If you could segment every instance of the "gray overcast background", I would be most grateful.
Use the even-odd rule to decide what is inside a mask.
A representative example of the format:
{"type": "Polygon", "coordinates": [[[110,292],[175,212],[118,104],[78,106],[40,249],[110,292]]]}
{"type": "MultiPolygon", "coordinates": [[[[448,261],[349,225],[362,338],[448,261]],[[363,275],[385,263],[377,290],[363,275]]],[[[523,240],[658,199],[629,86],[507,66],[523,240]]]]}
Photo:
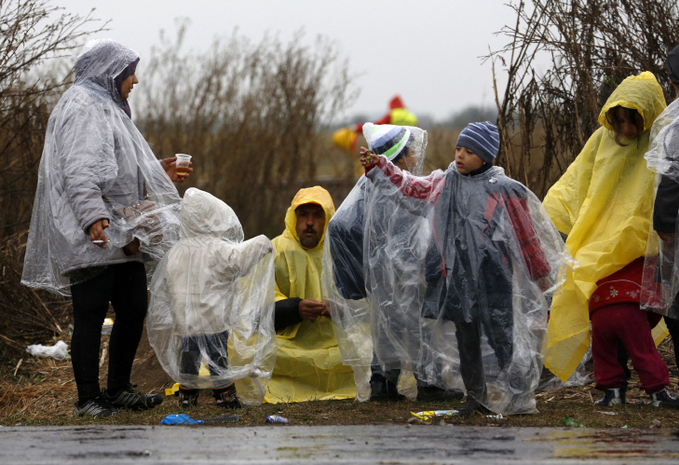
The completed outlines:
{"type": "MultiPolygon", "coordinates": [[[[139,78],[143,86],[143,62],[154,44],[159,44],[159,33],[162,28],[171,39],[176,35],[175,18],[188,17],[191,21],[186,40],[185,49],[206,50],[216,36],[229,37],[237,26],[240,34],[257,43],[266,34],[277,34],[286,44],[301,27],[305,32],[304,42],[311,44],[319,33],[335,42],[342,57],[348,58],[350,73],[361,75],[355,82],[361,95],[340,119],[360,113],[373,118],[386,113],[388,101],[395,94],[401,95],[407,107],[420,116],[428,115],[440,121],[470,105],[494,106],[491,63],[482,64],[479,57],[503,45],[508,39],[493,34],[504,26],[515,22],[515,15],[503,0],[165,0],[53,0],[52,4],[65,7],[65,11],[85,15],[94,7],[94,18],[110,21],[109,30],[95,36],[113,38],[139,52],[141,57],[139,78]]],[[[506,82],[503,75],[498,77],[500,87],[506,82]]]]}

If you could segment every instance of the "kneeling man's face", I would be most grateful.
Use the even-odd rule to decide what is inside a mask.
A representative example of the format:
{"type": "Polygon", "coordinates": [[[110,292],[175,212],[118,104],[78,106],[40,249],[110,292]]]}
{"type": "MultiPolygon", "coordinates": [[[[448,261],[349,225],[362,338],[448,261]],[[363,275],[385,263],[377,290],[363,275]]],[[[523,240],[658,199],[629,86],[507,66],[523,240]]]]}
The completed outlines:
{"type": "Polygon", "coordinates": [[[325,212],[321,206],[313,203],[299,205],[295,211],[297,220],[296,227],[297,234],[303,247],[311,249],[317,246],[322,237],[325,225],[325,212]]]}

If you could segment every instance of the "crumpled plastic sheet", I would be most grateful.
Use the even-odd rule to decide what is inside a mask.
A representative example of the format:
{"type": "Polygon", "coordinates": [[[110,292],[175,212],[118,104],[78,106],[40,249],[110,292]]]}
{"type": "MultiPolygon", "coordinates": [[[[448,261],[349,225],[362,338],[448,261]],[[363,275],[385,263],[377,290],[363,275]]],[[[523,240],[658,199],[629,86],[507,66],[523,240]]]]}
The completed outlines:
{"type": "MultiPolygon", "coordinates": [[[[679,290],[679,248],[676,243],[679,238],[679,221],[675,226],[674,241],[669,243],[660,240],[651,223],[643,275],[641,302],[641,306],[644,310],[656,312],[675,319],[679,318],[679,304],[675,304],[679,290]]],[[[655,121],[651,130],[650,139],[650,147],[645,156],[648,168],[657,173],[655,185],[656,192],[663,176],[674,182],[679,184],[679,100],[674,100],[661,114],[655,121]]]]}
{"type": "Polygon", "coordinates": [[[68,346],[64,341],[60,340],[53,346],[46,346],[37,344],[35,345],[30,345],[26,348],[28,353],[34,356],[43,357],[51,357],[57,360],[63,360],[71,357],[68,352],[68,346]]]}
{"type": "MultiPolygon", "coordinates": [[[[364,275],[364,239],[365,199],[368,192],[373,188],[372,183],[362,175],[355,186],[342,203],[329,223],[324,246],[322,284],[324,298],[333,319],[335,335],[338,342],[344,363],[352,367],[359,401],[369,400],[371,369],[374,349],[378,349],[383,357],[377,357],[385,370],[393,368],[406,368],[397,357],[384,354],[385,343],[373,346],[373,339],[386,340],[384,329],[376,318],[377,313],[367,299],[364,275]]],[[[406,162],[412,173],[420,174],[426,153],[427,131],[414,127],[406,127],[412,138],[406,162]]],[[[363,131],[370,149],[375,150],[374,139],[401,127],[366,123],[363,131]]],[[[404,211],[391,217],[391,221],[419,221],[423,228],[427,226],[425,220],[404,211]]],[[[400,292],[404,299],[411,299],[410,289],[403,287],[400,292]]],[[[393,210],[394,204],[385,203],[383,207],[386,213],[393,210]]],[[[412,394],[404,389],[403,394],[412,394]]]]}
{"type": "Polygon", "coordinates": [[[271,377],[277,348],[273,322],[275,292],[272,244],[264,235],[244,241],[242,227],[233,210],[220,200],[206,192],[193,188],[186,190],[182,204],[180,240],[163,258],[158,266],[150,287],[151,296],[146,324],[149,340],[162,367],[174,381],[190,388],[206,389],[220,386],[244,378],[251,378],[252,382],[239,384],[239,395],[244,404],[258,404],[263,401],[266,384],[271,377]],[[200,370],[201,365],[206,366],[210,374],[201,375],[200,370]]]}
{"type": "MultiPolygon", "coordinates": [[[[445,171],[438,171],[427,177],[418,177],[392,170],[389,175],[376,166],[369,175],[373,188],[363,190],[364,209],[363,264],[368,305],[341,305],[339,301],[331,302],[330,309],[343,356],[357,367],[368,360],[367,351],[371,343],[382,367],[412,369],[420,381],[448,389],[470,390],[461,376],[466,369],[468,383],[476,390],[475,397],[490,410],[502,414],[536,413],[534,392],[538,384],[543,365],[542,347],[547,325],[547,297],[558,290],[564,279],[566,267],[575,265],[558,232],[537,198],[522,185],[506,177],[500,167],[494,167],[473,179],[461,176],[453,164],[445,171]],[[465,354],[472,362],[460,367],[459,335],[465,335],[465,354]],[[536,283],[542,277],[547,289],[543,292],[536,283]],[[438,191],[431,187],[443,181],[445,187],[438,191]]],[[[335,269],[342,262],[332,254],[335,269]]]]}
{"type": "Polygon", "coordinates": [[[134,259],[146,262],[149,281],[157,263],[178,239],[180,198],[176,189],[137,127],[120,106],[122,102],[114,78],[139,57],[135,52],[111,40],[94,41],[77,59],[74,84],[63,95],[50,116],[41,160],[21,283],[70,296],[70,285],[90,279],[110,264],[130,260],[121,249],[137,238],[143,253],[134,259]],[[99,218],[109,218],[109,227],[104,231],[109,243],[105,250],[91,242],[84,229],[99,218]]]}

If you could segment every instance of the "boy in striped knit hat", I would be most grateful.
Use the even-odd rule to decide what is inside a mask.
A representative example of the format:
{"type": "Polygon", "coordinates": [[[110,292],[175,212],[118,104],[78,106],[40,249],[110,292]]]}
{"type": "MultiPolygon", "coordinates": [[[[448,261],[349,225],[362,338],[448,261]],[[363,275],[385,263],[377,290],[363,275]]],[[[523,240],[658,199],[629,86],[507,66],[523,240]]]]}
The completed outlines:
{"type": "Polygon", "coordinates": [[[443,388],[456,388],[462,382],[467,393],[467,403],[458,413],[465,415],[488,409],[501,414],[535,413],[534,391],[542,369],[541,346],[546,323],[547,307],[543,294],[556,277],[564,247],[556,229],[542,209],[539,200],[525,186],[505,176],[503,169],[492,165],[500,144],[497,127],[489,122],[470,123],[460,134],[456,145],[455,159],[446,171],[438,170],[425,177],[415,177],[401,171],[384,157],[361,149],[361,161],[366,170],[366,176],[380,189],[392,189],[395,185],[405,197],[419,199],[422,206],[420,214],[428,218],[431,229],[429,244],[421,253],[424,257],[424,296],[420,319],[421,328],[433,328],[429,337],[423,336],[417,378],[443,388]]]}

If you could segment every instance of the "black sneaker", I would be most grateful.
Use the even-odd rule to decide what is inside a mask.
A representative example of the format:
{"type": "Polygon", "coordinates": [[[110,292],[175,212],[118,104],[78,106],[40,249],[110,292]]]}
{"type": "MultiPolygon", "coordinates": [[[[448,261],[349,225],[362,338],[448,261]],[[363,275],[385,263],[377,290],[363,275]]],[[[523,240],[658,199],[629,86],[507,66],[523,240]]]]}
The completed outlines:
{"type": "Polygon", "coordinates": [[[180,387],[176,394],[179,399],[179,407],[186,408],[198,405],[199,389],[194,389],[184,388],[180,387]]]}
{"type": "Polygon", "coordinates": [[[135,410],[146,410],[151,409],[162,403],[163,400],[161,396],[157,394],[144,394],[134,388],[137,386],[129,384],[126,388],[120,390],[113,394],[106,390],[103,395],[106,400],[115,407],[120,408],[127,408],[135,410]]]}
{"type": "Polygon", "coordinates": [[[118,412],[117,408],[113,406],[106,400],[102,394],[95,398],[87,400],[83,402],[79,401],[75,403],[75,407],[73,415],[75,417],[84,416],[88,415],[92,417],[109,417],[114,415],[118,412]]]}
{"type": "Polygon", "coordinates": [[[481,404],[472,396],[467,396],[467,400],[465,404],[459,409],[457,415],[461,417],[466,417],[478,412],[482,414],[487,414],[492,413],[481,404]]]}
{"type": "Polygon", "coordinates": [[[453,389],[443,389],[433,385],[421,386],[417,385],[417,401],[426,401],[430,402],[439,401],[459,401],[464,397],[464,393],[461,391],[453,389]]]}
{"type": "Polygon", "coordinates": [[[217,406],[224,408],[231,409],[238,409],[242,407],[240,401],[238,400],[235,386],[232,382],[231,384],[225,387],[217,389],[213,389],[213,396],[215,397],[217,406]]]}
{"type": "Polygon", "coordinates": [[[612,388],[606,390],[603,397],[593,403],[596,406],[601,406],[606,407],[620,405],[625,405],[626,401],[626,388],[612,388]]]}
{"type": "Polygon", "coordinates": [[[679,409],[679,397],[675,394],[671,393],[666,387],[660,391],[650,394],[651,400],[652,405],[656,407],[663,407],[674,408],[679,409]]]}
{"type": "Polygon", "coordinates": [[[370,400],[373,401],[382,401],[380,400],[395,401],[405,399],[405,396],[399,394],[397,387],[395,384],[387,380],[384,376],[374,373],[373,374],[370,381],[371,391],[370,400]]]}

